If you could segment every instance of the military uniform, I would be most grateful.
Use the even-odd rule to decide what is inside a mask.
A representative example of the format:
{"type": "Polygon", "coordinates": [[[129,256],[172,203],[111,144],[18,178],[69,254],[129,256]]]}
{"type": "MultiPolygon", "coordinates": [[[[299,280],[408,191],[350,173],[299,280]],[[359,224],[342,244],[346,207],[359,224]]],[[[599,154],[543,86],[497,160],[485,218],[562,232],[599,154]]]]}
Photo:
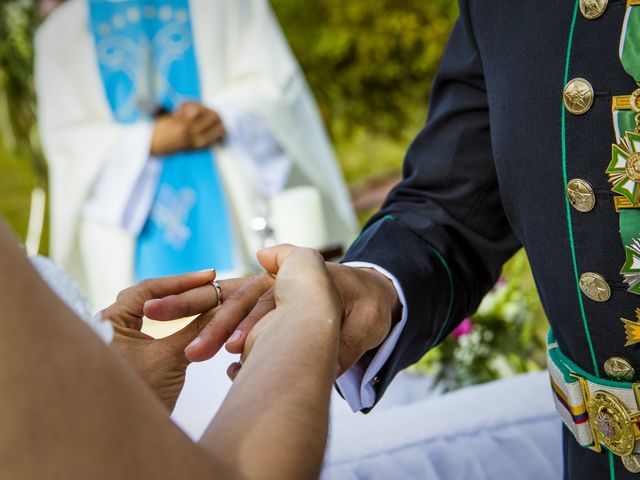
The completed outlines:
{"type": "MultiPolygon", "coordinates": [[[[521,246],[526,249],[544,308],[555,336],[549,343],[576,368],[592,378],[625,387],[625,399],[633,399],[632,383],[640,372],[640,346],[627,344],[626,317],[634,326],[640,295],[630,292],[619,271],[628,258],[621,239],[617,201],[607,169],[612,160],[612,147],[617,141],[612,114],[615,97],[629,108],[629,95],[638,87],[621,63],[618,49],[628,3],[622,0],[461,0],[459,20],[455,26],[433,86],[428,121],[406,154],[403,180],[397,185],[347,254],[345,261],[371,262],[386,269],[398,279],[407,302],[408,320],[392,355],[376,379],[375,389],[379,398],[397,371],[416,361],[476,308],[484,295],[493,286],[505,261],[521,246]]],[[[599,453],[581,446],[565,427],[565,478],[636,478],[640,464],[631,452],[624,462],[605,448],[599,453]]],[[[569,421],[583,422],[597,447],[617,436],[621,427],[639,436],[636,419],[620,427],[605,401],[589,416],[590,397],[581,405],[569,405],[569,421]]],[[[563,380],[580,389],[579,380],[567,374],[563,380]]],[[[639,407],[624,405],[630,419],[639,407]]],[[[586,397],[600,387],[587,385],[586,397]]],[[[561,390],[555,398],[562,405],[561,390]]]]}

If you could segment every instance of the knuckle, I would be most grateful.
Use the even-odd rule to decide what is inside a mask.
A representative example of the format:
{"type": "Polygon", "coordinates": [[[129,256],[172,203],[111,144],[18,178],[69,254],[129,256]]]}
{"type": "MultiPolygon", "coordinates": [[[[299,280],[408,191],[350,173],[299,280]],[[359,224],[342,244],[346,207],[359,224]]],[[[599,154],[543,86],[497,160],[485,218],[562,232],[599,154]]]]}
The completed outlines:
{"type": "Polygon", "coordinates": [[[341,349],[346,355],[356,359],[360,358],[364,352],[362,344],[361,339],[354,335],[348,332],[342,333],[341,344],[341,349]]]}
{"type": "Polygon", "coordinates": [[[153,283],[151,279],[143,279],[145,280],[141,280],[137,285],[141,290],[146,291],[150,290],[150,287],[151,289],[153,283]]]}

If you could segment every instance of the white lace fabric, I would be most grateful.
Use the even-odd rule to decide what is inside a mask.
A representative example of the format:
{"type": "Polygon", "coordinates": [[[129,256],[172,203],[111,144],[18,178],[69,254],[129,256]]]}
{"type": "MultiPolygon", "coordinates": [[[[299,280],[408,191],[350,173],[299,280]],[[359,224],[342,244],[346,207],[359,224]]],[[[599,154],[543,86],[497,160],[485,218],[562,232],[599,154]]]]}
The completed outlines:
{"type": "Polygon", "coordinates": [[[93,315],[90,310],[88,301],[75,282],[70,278],[68,274],[49,259],[42,256],[34,256],[29,259],[43,279],[57,296],[107,344],[111,343],[113,336],[113,327],[109,321],[104,321],[99,313],[93,315]]]}

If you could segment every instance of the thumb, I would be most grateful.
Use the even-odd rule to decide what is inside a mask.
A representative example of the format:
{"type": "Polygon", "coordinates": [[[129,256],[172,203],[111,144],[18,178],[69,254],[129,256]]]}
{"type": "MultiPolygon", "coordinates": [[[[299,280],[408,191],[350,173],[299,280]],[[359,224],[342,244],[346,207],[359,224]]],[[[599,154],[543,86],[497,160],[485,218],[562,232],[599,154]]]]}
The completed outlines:
{"type": "Polygon", "coordinates": [[[257,252],[257,258],[261,266],[268,272],[275,275],[279,270],[286,259],[296,248],[295,246],[288,244],[282,244],[262,249],[257,252]]]}

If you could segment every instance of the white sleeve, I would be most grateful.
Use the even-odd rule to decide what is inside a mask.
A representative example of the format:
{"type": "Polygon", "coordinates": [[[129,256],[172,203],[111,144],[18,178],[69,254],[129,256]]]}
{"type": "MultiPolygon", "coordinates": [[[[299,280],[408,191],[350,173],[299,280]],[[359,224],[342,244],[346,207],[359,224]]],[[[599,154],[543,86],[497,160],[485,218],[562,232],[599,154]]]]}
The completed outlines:
{"type": "Polygon", "coordinates": [[[385,341],[380,345],[374,357],[368,365],[363,360],[357,363],[336,380],[337,385],[352,410],[356,412],[374,406],[376,395],[374,386],[377,381],[377,376],[379,372],[389,358],[397,343],[407,321],[408,315],[404,293],[396,277],[380,266],[366,262],[347,262],[343,265],[354,267],[374,269],[391,280],[397,292],[399,300],[402,306],[401,320],[391,330],[385,341]]]}
{"type": "Polygon", "coordinates": [[[83,210],[84,216],[103,224],[126,230],[135,236],[140,232],[148,215],[155,191],[159,172],[159,161],[150,156],[151,140],[154,125],[145,122],[128,126],[123,130],[117,143],[109,152],[106,160],[93,186],[83,210]]]}
{"type": "Polygon", "coordinates": [[[148,215],[156,188],[160,165],[158,160],[149,155],[153,128],[152,123],[142,122],[125,127],[122,131],[119,140],[109,152],[104,164],[91,190],[83,211],[86,217],[104,224],[125,230],[135,236],[140,232],[148,215]]]}
{"type": "Polygon", "coordinates": [[[225,143],[251,178],[254,185],[262,194],[268,197],[282,190],[286,184],[293,161],[291,156],[287,154],[263,122],[258,117],[229,101],[221,100],[213,103],[212,107],[221,117],[226,132],[225,143]]]}

